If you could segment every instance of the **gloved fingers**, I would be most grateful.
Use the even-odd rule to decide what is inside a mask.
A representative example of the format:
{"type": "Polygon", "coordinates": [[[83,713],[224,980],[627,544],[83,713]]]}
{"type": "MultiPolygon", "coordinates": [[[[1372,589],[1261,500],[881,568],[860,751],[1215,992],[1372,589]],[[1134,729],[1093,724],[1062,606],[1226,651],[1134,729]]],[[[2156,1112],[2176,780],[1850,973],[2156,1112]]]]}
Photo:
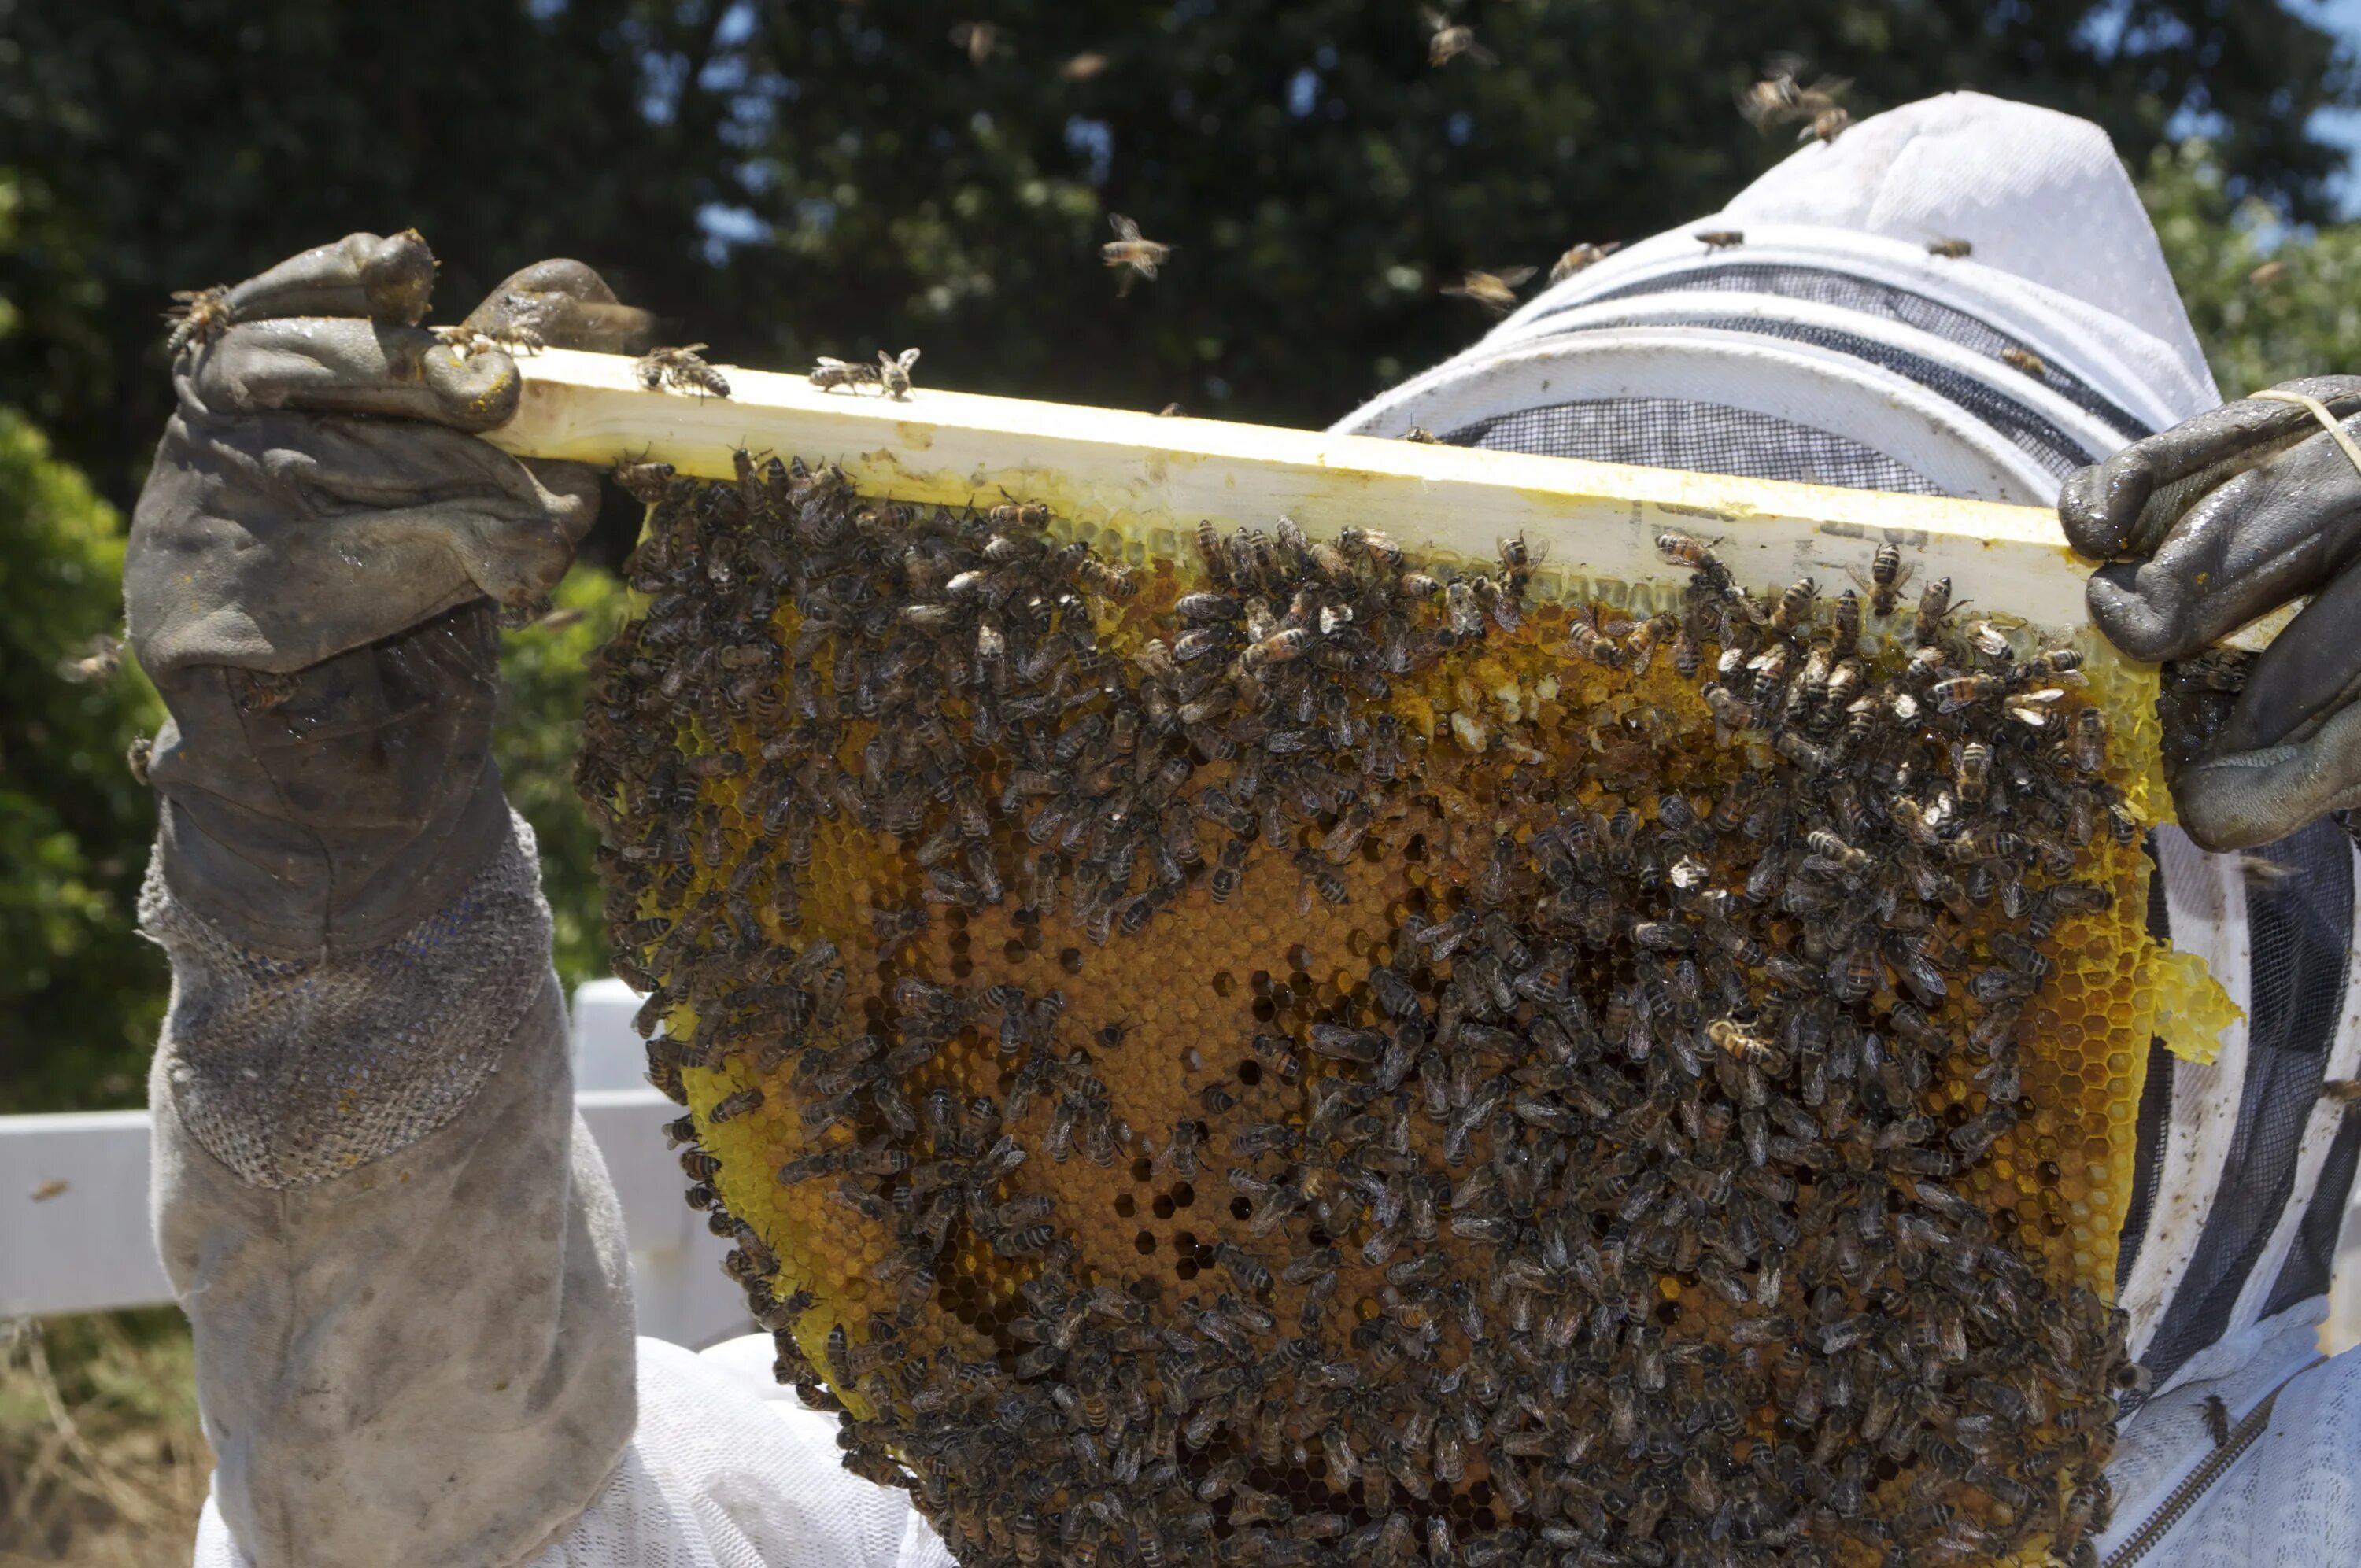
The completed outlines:
{"type": "Polygon", "coordinates": [[[232,322],[245,323],[288,317],[356,317],[411,327],[423,319],[429,307],[436,264],[425,242],[414,228],[387,237],[360,232],[303,252],[227,291],[232,322]]]}
{"type": "MultiPolygon", "coordinates": [[[[2321,431],[2310,410],[2297,404],[2248,399],[2232,402],[2142,440],[2070,477],[2061,492],[2058,512],[2070,547],[2085,557],[2101,560],[2145,557],[2158,550],[2186,510],[2213,489],[2321,431]]],[[[2339,419],[2361,412],[2361,378],[2332,375],[2287,382],[2274,389],[2319,399],[2339,419]]]]}
{"type": "Polygon", "coordinates": [[[2180,825],[2202,848],[2219,853],[2248,849],[2278,839],[2328,813],[2361,805],[2361,704],[2340,708],[2304,740],[2253,751],[2226,753],[2191,764],[2178,776],[2173,792],[2180,825]]]}
{"type": "Polygon", "coordinates": [[[383,541],[403,551],[439,547],[482,595],[509,609],[531,605],[547,597],[570,565],[575,548],[595,521],[600,501],[597,470],[573,463],[527,464],[463,433],[430,426],[404,430],[375,422],[326,420],[294,480],[305,493],[313,519],[307,526],[339,551],[357,541],[383,541]]]}
{"type": "Polygon", "coordinates": [[[2341,445],[2314,424],[2313,433],[2212,489],[2183,512],[2147,561],[2111,563],[2092,573],[2085,593],[2090,613],[2101,631],[2131,658],[2157,661],[2188,656],[2254,619],[2329,582],[2361,551],[2361,475],[2341,445]]]}
{"type": "Polygon", "coordinates": [[[2253,663],[2235,707],[2208,749],[2224,754],[2298,742],[2307,738],[2328,718],[2361,696],[2361,571],[2348,570],[2318,594],[2253,663]]]}
{"type": "Polygon", "coordinates": [[[280,317],[234,325],[186,370],[187,389],[206,411],[217,414],[278,411],[365,414],[423,422],[469,432],[494,428],[512,416],[522,389],[511,357],[498,348],[464,352],[415,327],[385,326],[361,318],[280,317]]]}
{"type": "Polygon", "coordinates": [[[546,597],[569,565],[575,545],[595,520],[599,499],[596,472],[577,464],[527,465],[471,436],[441,427],[385,420],[265,412],[215,424],[181,463],[158,465],[139,500],[125,573],[132,639],[143,665],[158,679],[183,664],[221,664],[280,673],[302,669],[480,598],[522,609],[546,597]]]}
{"type": "Polygon", "coordinates": [[[523,347],[552,346],[612,352],[640,353],[652,344],[655,320],[651,313],[621,304],[600,275],[588,264],[555,258],[518,270],[491,291],[462,325],[494,340],[523,347]]]}

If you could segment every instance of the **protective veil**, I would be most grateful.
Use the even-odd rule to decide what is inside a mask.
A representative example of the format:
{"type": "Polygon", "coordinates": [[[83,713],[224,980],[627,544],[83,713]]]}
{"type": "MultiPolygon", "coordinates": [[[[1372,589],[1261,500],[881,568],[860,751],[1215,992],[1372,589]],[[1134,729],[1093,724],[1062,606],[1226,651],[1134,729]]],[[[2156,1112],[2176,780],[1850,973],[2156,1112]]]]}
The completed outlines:
{"type": "MultiPolygon", "coordinates": [[[[2136,193],[2097,127],[2055,113],[1961,93],[1894,110],[1792,157],[1714,216],[1623,250],[1545,291],[1467,351],[1356,411],[1337,430],[1397,437],[1421,425],[1449,443],[1558,455],[2046,506],[2074,470],[2214,405],[2217,396],[2136,193]],[[1730,231],[1744,243],[1710,248],[1695,235],[1730,231]],[[1955,238],[1973,247],[1964,258],[1929,249],[1955,238]]],[[[2323,820],[2247,857],[2206,855],[2174,828],[2156,832],[2151,928],[2206,959],[2245,1014],[2206,1067],[2151,1047],[2117,1282],[2148,1388],[2133,1394],[2114,1464],[2114,1523],[2096,1541],[2103,1563],[2136,1541],[2143,1562],[2346,1563],[2361,1552],[2361,1357],[2314,1365],[2334,1251],[2361,1148],[2361,1119],[2320,1098],[2321,1083],[2361,1070],[2361,986],[2355,974],[2356,851],[2344,828],[2323,820]],[[2167,1531],[2148,1520],[2214,1452],[2205,1405],[2217,1397],[2234,1425],[2277,1394],[2252,1442],[2167,1531]]]]}

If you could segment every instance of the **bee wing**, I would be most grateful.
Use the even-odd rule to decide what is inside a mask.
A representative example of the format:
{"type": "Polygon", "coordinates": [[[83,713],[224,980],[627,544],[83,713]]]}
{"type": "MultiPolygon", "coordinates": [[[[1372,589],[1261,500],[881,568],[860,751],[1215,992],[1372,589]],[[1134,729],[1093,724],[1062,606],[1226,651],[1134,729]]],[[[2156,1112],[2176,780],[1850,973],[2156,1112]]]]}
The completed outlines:
{"type": "Polygon", "coordinates": [[[1448,26],[1447,18],[1433,5],[1422,5],[1420,8],[1422,17],[1431,31],[1439,32],[1448,26]]]}
{"type": "Polygon", "coordinates": [[[818,367],[824,369],[846,369],[853,367],[847,362],[831,356],[821,356],[817,358],[818,367]]]}
{"type": "Polygon", "coordinates": [[[1463,52],[1466,57],[1481,67],[1493,67],[1499,63],[1499,57],[1486,47],[1471,40],[1464,46],[1463,52]]]}
{"type": "Polygon", "coordinates": [[[1763,69],[1765,76],[1775,82],[1784,82],[1790,84],[1809,67],[1808,58],[1792,51],[1776,51],[1763,57],[1763,69]]]}
{"type": "Polygon", "coordinates": [[[904,350],[898,357],[897,362],[901,368],[906,371],[917,362],[920,356],[921,350],[915,346],[904,350]]]}
{"type": "Polygon", "coordinates": [[[1135,221],[1121,214],[1110,214],[1110,221],[1114,231],[1121,240],[1137,242],[1141,236],[1139,227],[1135,221]]]}
{"type": "Polygon", "coordinates": [[[1502,284],[1512,290],[1521,286],[1535,275],[1537,269],[1532,265],[1504,269],[1495,275],[1502,284]]]}

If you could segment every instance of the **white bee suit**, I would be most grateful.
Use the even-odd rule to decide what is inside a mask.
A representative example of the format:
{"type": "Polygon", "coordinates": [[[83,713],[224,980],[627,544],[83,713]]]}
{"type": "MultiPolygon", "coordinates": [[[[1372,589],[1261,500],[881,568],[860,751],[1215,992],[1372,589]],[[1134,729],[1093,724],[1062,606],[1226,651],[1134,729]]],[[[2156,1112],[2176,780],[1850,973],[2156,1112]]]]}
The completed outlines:
{"type": "MultiPolygon", "coordinates": [[[[771,1383],[768,1341],[738,1341],[700,1355],[632,1336],[616,1208],[596,1151],[577,1122],[530,836],[520,823],[466,890],[372,940],[311,953],[228,931],[176,888],[170,826],[143,915],[174,962],[175,995],[155,1074],[159,1244],[197,1334],[199,1394],[220,1463],[197,1542],[200,1567],[794,1568],[949,1562],[906,1497],[840,1469],[833,1423],[771,1383]]],[[[2071,118],[1960,93],[1897,110],[1797,154],[1698,227],[1745,231],[1744,246],[1709,253],[1686,229],[1638,245],[1547,291],[1466,353],[1374,400],[1338,428],[1665,466],[2047,504],[2071,470],[2216,400],[2137,200],[2101,132],[2071,118]],[[1997,359],[1998,345],[2028,347],[2047,367],[2039,381],[1997,359]],[[1930,258],[1929,239],[1972,242],[1968,260],[1930,258]]],[[[2165,833],[2156,920],[2179,946],[2206,952],[2248,1014],[2208,1069],[2152,1055],[2143,1134],[2121,1292],[2157,1384],[2132,1410],[2113,1471],[2118,1503],[2100,1556],[2120,1549],[2211,1455],[2204,1397],[2218,1394],[2234,1425],[2271,1401],[2252,1437],[2140,1559],[2156,1564],[2326,1564],[2361,1562],[2361,1360],[2318,1361],[2314,1333],[2361,1125],[2316,1102],[2319,1081],[2361,1067],[2352,942],[2360,877],[2343,829],[2328,824],[2265,851],[2286,873],[2264,891],[2165,833]]]]}

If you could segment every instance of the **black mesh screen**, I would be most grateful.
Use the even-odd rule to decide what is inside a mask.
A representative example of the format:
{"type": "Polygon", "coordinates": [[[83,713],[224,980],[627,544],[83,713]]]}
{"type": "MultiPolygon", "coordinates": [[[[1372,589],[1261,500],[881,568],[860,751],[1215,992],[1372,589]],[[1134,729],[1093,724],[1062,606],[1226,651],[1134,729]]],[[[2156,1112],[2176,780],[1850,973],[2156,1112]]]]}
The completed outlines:
{"type": "MultiPolygon", "coordinates": [[[[2119,1293],[2131,1276],[2148,1227],[2168,1151],[2175,1059],[2160,1038],[2151,1038],[2137,1117],[2133,1192],[2120,1233],[2116,1284],[2119,1293]]],[[[2170,941],[2170,920],[2162,868],[2152,834],[2143,844],[2153,864],[2145,918],[2148,936],[2163,944],[2170,941]]]]}
{"type": "Polygon", "coordinates": [[[2351,849],[2341,827],[2325,820],[2252,854],[2261,863],[2248,878],[2246,901],[2250,964],[2249,1043],[2237,1121],[2220,1188],[2188,1268],[2143,1358],[2158,1387],[2193,1354],[2219,1338],[2257,1262],[2290,1199],[2301,1135],[2318,1094],[2341,1014],[2351,944],[2354,896],[2351,849]]]}
{"type": "MultiPolygon", "coordinates": [[[[1786,263],[1722,260],[1705,262],[1686,273],[1642,280],[1567,305],[1568,310],[1628,297],[1673,292],[1716,291],[1763,294],[1803,300],[1893,321],[1995,358],[2004,348],[2029,346],[1976,316],[1899,286],[1830,269],[1786,263]]],[[[2156,433],[2153,428],[2070,372],[2051,363],[2042,384],[2117,429],[2129,442],[2156,433]]]]}
{"type": "Polygon", "coordinates": [[[2266,1317],[2327,1292],[2334,1270],[2335,1250],[2353,1187],[2356,1163],[2361,1160],[2361,1115],[2346,1114],[2332,1144],[2316,1187],[2265,1310],[2266,1317]]]}
{"type": "Polygon", "coordinates": [[[2103,455],[2091,451],[2045,416],[1982,379],[1869,337],[1833,329],[1749,317],[1682,317],[1672,323],[1653,321],[1642,312],[1628,315],[1587,321],[1560,329],[1565,334],[1669,323],[1697,330],[1731,332],[1810,344],[1885,368],[1946,399],[1994,430],[2060,478],[2103,455]]]}
{"type": "Polygon", "coordinates": [[[1850,438],[1748,410],[1671,398],[1626,398],[1567,402],[1521,410],[1451,431],[1443,439],[1461,445],[1761,478],[1804,481],[1849,488],[1933,494],[1935,487],[1889,456],[1850,438]]]}

